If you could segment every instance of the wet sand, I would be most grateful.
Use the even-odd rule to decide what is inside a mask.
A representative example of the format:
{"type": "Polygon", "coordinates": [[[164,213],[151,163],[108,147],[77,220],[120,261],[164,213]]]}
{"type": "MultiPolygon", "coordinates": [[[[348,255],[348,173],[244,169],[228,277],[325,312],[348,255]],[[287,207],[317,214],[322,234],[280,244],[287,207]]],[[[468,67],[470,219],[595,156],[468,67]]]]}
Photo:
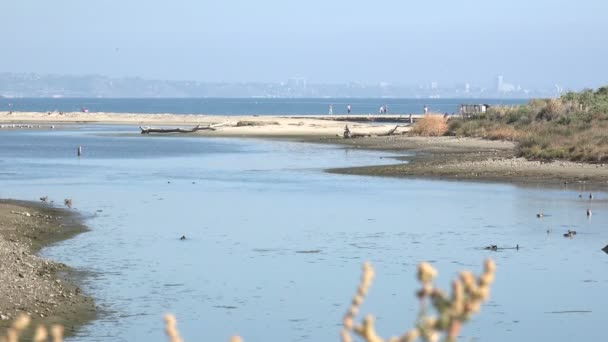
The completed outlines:
{"type": "Polygon", "coordinates": [[[516,157],[515,143],[506,141],[493,141],[470,138],[440,137],[418,137],[397,136],[393,137],[370,137],[350,140],[338,139],[321,139],[327,143],[339,144],[349,148],[381,150],[414,155],[405,157],[396,157],[394,163],[386,163],[389,165],[330,169],[331,173],[400,177],[412,177],[457,180],[501,182],[524,184],[555,185],[584,185],[596,189],[602,189],[608,187],[608,165],[577,163],[565,161],[539,162],[516,157]]]}
{"type": "Polygon", "coordinates": [[[78,272],[64,264],[48,260],[36,255],[43,247],[72,237],[87,230],[76,213],[67,210],[55,208],[39,203],[5,200],[0,200],[0,295],[0,329],[7,327],[19,313],[27,313],[33,318],[33,326],[40,323],[48,325],[57,323],[65,326],[66,335],[72,334],[78,327],[95,318],[96,308],[91,298],[83,294],[77,284],[78,272]]]}

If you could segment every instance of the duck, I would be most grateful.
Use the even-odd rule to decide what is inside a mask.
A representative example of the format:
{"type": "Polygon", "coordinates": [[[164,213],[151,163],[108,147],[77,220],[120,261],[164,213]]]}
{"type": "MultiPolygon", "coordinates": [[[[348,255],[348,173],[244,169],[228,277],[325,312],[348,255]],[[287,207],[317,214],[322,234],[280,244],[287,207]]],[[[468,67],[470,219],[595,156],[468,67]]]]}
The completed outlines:
{"type": "Polygon", "coordinates": [[[544,217],[544,213],[542,212],[536,214],[537,218],[541,218],[544,217]]]}
{"type": "Polygon", "coordinates": [[[590,217],[592,214],[591,210],[589,209],[587,209],[586,213],[587,217],[590,217]]]}
{"type": "Polygon", "coordinates": [[[568,232],[569,233],[564,233],[563,236],[569,238],[567,237],[572,237],[572,234],[568,232]]]}
{"type": "Polygon", "coordinates": [[[590,200],[593,199],[593,194],[591,193],[589,193],[589,198],[590,200]]]}
{"type": "Polygon", "coordinates": [[[487,250],[489,250],[496,251],[498,249],[497,245],[490,245],[484,248],[487,250]]]}
{"type": "Polygon", "coordinates": [[[568,230],[568,233],[572,235],[576,235],[577,233],[577,232],[572,230],[568,230]]]}
{"type": "Polygon", "coordinates": [[[180,238],[180,240],[186,240],[187,239],[185,235],[182,235],[180,238]]]}
{"type": "Polygon", "coordinates": [[[45,197],[40,197],[40,200],[43,202],[47,202],[48,198],[48,196],[43,196],[45,197]]]}

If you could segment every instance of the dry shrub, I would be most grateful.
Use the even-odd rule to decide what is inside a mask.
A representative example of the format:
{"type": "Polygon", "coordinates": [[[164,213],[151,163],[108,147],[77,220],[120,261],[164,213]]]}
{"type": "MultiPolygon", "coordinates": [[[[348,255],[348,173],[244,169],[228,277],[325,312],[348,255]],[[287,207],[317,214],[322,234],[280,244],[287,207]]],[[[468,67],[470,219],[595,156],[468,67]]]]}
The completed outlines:
{"type": "Polygon", "coordinates": [[[412,329],[407,330],[400,336],[391,337],[387,339],[383,338],[376,332],[373,315],[366,315],[360,324],[355,324],[355,319],[370,288],[374,274],[373,268],[368,263],[364,264],[360,284],[343,319],[343,328],[341,332],[341,342],[353,342],[352,332],[366,342],[413,342],[419,339],[428,342],[439,341],[440,337],[444,337],[443,341],[456,342],[463,324],[471,319],[480,309],[482,304],[488,300],[491,286],[494,280],[496,267],[492,260],[485,260],[483,272],[476,278],[472,272],[466,271],[460,273],[458,278],[452,282],[452,292],[450,296],[432,283],[438,272],[428,263],[419,263],[417,275],[421,288],[416,294],[420,301],[418,319],[412,329]],[[430,313],[431,309],[435,310],[435,315],[430,313]]]}
{"type": "Polygon", "coordinates": [[[448,127],[447,120],[441,115],[427,115],[416,121],[412,128],[409,132],[413,135],[422,136],[440,136],[444,135],[448,131],[448,127]]]}
{"type": "Polygon", "coordinates": [[[484,138],[492,140],[501,140],[516,141],[521,135],[519,131],[512,126],[504,124],[502,125],[498,125],[494,127],[488,129],[484,137],[484,138]]]}
{"type": "Polygon", "coordinates": [[[540,124],[530,125],[525,133],[519,139],[518,154],[529,159],[544,160],[549,160],[562,159],[574,161],[594,163],[608,163],[608,157],[608,123],[604,122],[596,122],[593,124],[584,124],[584,123],[565,125],[556,125],[540,124]]]}

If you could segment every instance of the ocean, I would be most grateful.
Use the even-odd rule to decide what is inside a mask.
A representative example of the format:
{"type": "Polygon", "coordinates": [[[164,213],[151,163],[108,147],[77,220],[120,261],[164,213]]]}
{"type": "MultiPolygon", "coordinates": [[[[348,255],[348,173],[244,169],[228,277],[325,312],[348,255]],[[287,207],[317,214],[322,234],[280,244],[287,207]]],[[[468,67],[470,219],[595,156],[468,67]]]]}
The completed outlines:
{"type": "Polygon", "coordinates": [[[63,130],[0,131],[0,198],[35,200],[46,195],[58,205],[71,197],[75,210],[85,215],[90,231],[43,249],[42,255],[87,272],[81,286],[100,308],[99,318],[81,328],[70,341],[165,341],[162,316],[169,312],[176,315],[179,329],[185,341],[223,341],[238,333],[247,341],[338,341],[341,321],[358,284],[362,262],[370,260],[377,274],[361,312],[375,314],[378,331],[384,336],[400,334],[414,325],[418,307],[416,265],[425,260],[439,269],[438,285],[447,290],[459,270],[467,269],[479,274],[484,258],[493,258],[498,266],[490,301],[463,328],[459,340],[488,342],[602,340],[607,312],[608,256],[600,250],[608,241],[607,192],[596,192],[593,202],[578,198],[579,191],[594,191],[575,185],[553,188],[506,184],[336,175],[323,172],[323,168],[394,163],[393,154],[344,148],[337,146],[254,139],[141,136],[130,127],[85,125],[63,130]],[[568,228],[579,231],[573,239],[561,237],[568,228]],[[484,250],[490,244],[517,249],[484,250]],[[83,156],[76,157],[76,146],[83,146],[83,156]],[[590,207],[596,215],[589,219],[584,212],[590,207]],[[540,220],[535,215],[541,210],[547,215],[540,220]]]}
{"type": "Polygon", "coordinates": [[[184,98],[162,99],[155,98],[139,99],[107,99],[85,98],[0,98],[0,111],[50,112],[48,111],[76,112],[85,109],[91,112],[150,113],[228,115],[289,115],[328,114],[330,105],[334,114],[347,114],[347,105],[351,104],[352,114],[378,114],[380,106],[386,106],[389,114],[412,114],[421,113],[426,105],[431,112],[446,113],[458,113],[461,104],[515,105],[526,103],[521,99],[367,99],[327,98],[305,99],[271,99],[237,98],[233,99],[225,98],[184,98]]]}

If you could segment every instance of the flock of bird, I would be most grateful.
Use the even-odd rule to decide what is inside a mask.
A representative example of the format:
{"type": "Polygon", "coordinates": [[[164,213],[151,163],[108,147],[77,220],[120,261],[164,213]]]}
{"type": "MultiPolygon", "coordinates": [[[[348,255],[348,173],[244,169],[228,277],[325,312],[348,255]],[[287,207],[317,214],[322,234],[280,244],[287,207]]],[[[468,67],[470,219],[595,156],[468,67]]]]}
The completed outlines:
{"type": "MultiPolygon", "coordinates": [[[[573,230],[567,230],[567,232],[563,234],[564,237],[568,237],[570,238],[577,234],[577,232],[573,230]]],[[[592,211],[588,208],[587,207],[586,212],[587,217],[593,216],[592,215],[592,211]]],[[[537,218],[541,218],[545,216],[543,212],[537,213],[537,218]]],[[[589,200],[593,200],[593,194],[589,192],[589,197],[588,195],[589,200]]],[[[547,229],[547,233],[551,233],[551,228],[547,229]]],[[[579,198],[582,198],[582,194],[579,194],[579,198]]]]}
{"type": "MultiPolygon", "coordinates": [[[[576,230],[572,230],[568,229],[566,233],[563,233],[563,236],[567,238],[571,238],[577,234],[576,230]]],[[[500,248],[496,245],[489,245],[484,248],[485,250],[489,250],[496,251],[500,248]]],[[[587,207],[586,212],[587,217],[591,217],[592,215],[592,211],[588,208],[587,207]]],[[[536,214],[537,219],[538,218],[542,218],[546,215],[542,212],[540,212],[536,214]]],[[[589,192],[589,197],[588,195],[589,200],[593,200],[593,194],[589,192]]],[[[552,232],[552,228],[548,228],[547,231],[548,234],[552,232]]],[[[582,198],[584,196],[581,194],[579,194],[578,198],[582,198]]],[[[514,249],[520,250],[519,249],[519,245],[517,245],[514,249]]],[[[608,246],[606,246],[607,250],[606,253],[608,253],[608,246]]],[[[505,248],[501,248],[499,249],[504,249],[505,248]]],[[[513,248],[509,248],[507,249],[511,249],[513,248]]]]}

